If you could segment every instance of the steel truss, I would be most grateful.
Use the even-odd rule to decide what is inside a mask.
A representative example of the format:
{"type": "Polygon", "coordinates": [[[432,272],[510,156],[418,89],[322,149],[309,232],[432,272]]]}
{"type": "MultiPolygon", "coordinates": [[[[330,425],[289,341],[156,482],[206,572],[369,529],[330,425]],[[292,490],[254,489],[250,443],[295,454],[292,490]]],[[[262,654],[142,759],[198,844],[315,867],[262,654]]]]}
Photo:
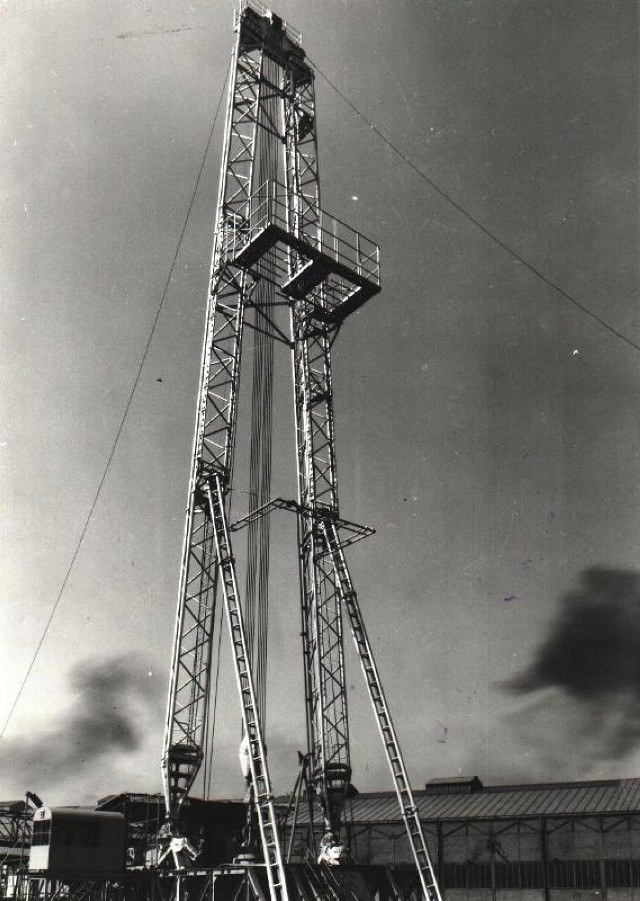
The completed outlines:
{"type": "Polygon", "coordinates": [[[52,875],[40,876],[29,874],[26,880],[25,901],[126,901],[144,901],[134,889],[134,881],[128,875],[108,879],[102,874],[80,874],[76,876],[62,875],[52,875]]]}
{"type": "Polygon", "coordinates": [[[342,321],[380,289],[378,246],[321,209],[318,165],[314,77],[296,32],[259,4],[244,1],[237,14],[207,317],[183,553],[163,761],[163,770],[168,826],[163,854],[181,868],[195,852],[179,828],[180,812],[202,762],[209,693],[216,599],[221,596],[228,625],[245,735],[248,741],[253,804],[258,822],[270,899],[286,901],[294,880],[285,873],[269,775],[251,651],[247,638],[230,533],[280,506],[295,510],[297,517],[309,779],[322,807],[328,839],[339,843],[342,810],[351,779],[342,610],[346,610],[400,802],[424,897],[439,901],[439,895],[403,761],[344,556],[344,547],[371,531],[340,519],[336,468],[331,349],[342,321]],[[292,352],[297,458],[298,501],[269,500],[235,525],[229,522],[243,331],[245,323],[289,344],[292,352]],[[284,303],[290,308],[290,336],[278,326],[273,310],[284,303]],[[275,290],[261,290],[267,281],[275,290]]]}
{"type": "MultiPolygon", "coordinates": [[[[177,873],[139,870],[109,877],[92,874],[28,876],[25,881],[25,891],[20,901],[177,901],[266,901],[270,894],[264,866],[243,863],[210,868],[184,870],[177,873]]],[[[394,873],[386,867],[348,865],[336,868],[306,862],[291,864],[286,871],[291,894],[301,901],[388,901],[420,901],[415,883],[407,873],[394,873]]]]}

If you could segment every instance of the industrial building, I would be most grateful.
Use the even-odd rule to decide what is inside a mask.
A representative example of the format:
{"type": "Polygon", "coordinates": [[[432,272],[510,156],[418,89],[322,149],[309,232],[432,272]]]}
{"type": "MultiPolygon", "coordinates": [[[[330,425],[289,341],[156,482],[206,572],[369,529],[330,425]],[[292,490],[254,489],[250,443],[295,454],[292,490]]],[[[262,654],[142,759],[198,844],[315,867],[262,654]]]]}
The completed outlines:
{"type": "MultiPolygon", "coordinates": [[[[449,901],[575,901],[605,898],[628,901],[640,897],[640,778],[545,784],[484,786],[477,777],[432,781],[414,795],[442,894],[449,901]]],[[[355,866],[392,874],[399,895],[414,894],[416,875],[410,849],[394,792],[357,793],[347,803],[345,827],[355,866]]],[[[126,823],[125,855],[127,871],[142,875],[156,866],[158,829],[164,813],[162,796],[125,792],[100,799],[94,810],[124,814],[126,823]]],[[[237,801],[202,801],[192,798],[188,816],[203,829],[202,867],[213,867],[231,859],[240,847],[239,837],[245,818],[245,805],[237,801]]],[[[15,873],[29,852],[30,830],[24,826],[31,814],[22,801],[0,804],[3,854],[1,898],[15,897],[15,873]]],[[[301,804],[292,844],[288,832],[284,846],[291,844],[291,863],[302,863],[306,849],[321,837],[321,821],[312,829],[308,807],[301,804]]],[[[283,813],[288,801],[282,798],[277,810],[283,813]]]]}
{"type": "MultiPolygon", "coordinates": [[[[523,899],[634,898],[640,895],[640,779],[501,786],[483,786],[478,778],[433,781],[414,795],[425,835],[436,867],[440,889],[447,899],[523,899]]],[[[411,870],[412,860],[404,828],[393,792],[359,794],[349,802],[348,819],[351,845],[359,863],[411,870]]],[[[301,814],[300,832],[308,828],[308,813],[301,814]]]]}

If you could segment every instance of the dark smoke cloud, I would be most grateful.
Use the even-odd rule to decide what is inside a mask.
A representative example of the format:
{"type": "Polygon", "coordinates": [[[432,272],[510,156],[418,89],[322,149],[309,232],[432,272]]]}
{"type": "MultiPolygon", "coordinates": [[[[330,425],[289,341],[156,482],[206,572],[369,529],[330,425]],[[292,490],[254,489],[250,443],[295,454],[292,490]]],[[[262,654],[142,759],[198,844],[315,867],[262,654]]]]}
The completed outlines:
{"type": "Polygon", "coordinates": [[[123,660],[98,663],[80,663],[71,674],[70,683],[81,706],[70,718],[65,728],[69,741],[83,760],[90,760],[111,749],[133,750],[139,745],[139,731],[128,711],[132,693],[143,690],[142,676],[123,660]]]}
{"type": "Polygon", "coordinates": [[[81,775],[95,762],[114,752],[129,752],[138,748],[143,737],[141,727],[140,704],[156,704],[156,693],[145,667],[122,657],[99,661],[83,661],[73,668],[69,677],[69,688],[73,698],[71,710],[60,715],[60,720],[51,728],[18,738],[3,740],[0,746],[0,766],[5,774],[10,773],[16,782],[21,781],[27,789],[35,784],[46,789],[72,775],[81,775]]]}
{"type": "Polygon", "coordinates": [[[590,740],[589,759],[618,759],[633,750],[640,740],[640,574],[633,571],[599,567],[586,570],[580,576],[578,587],[561,598],[559,612],[547,636],[537,649],[529,667],[503,684],[503,689],[524,696],[543,689],[555,689],[571,702],[572,729],[578,729],[582,739],[590,740]]]}
{"type": "Polygon", "coordinates": [[[580,586],[562,599],[560,612],[547,637],[537,650],[533,663],[522,675],[512,680],[509,686],[512,690],[524,693],[551,686],[562,687],[578,699],[588,699],[610,693],[631,691],[640,695],[640,576],[634,572],[593,567],[581,575],[580,586]]]}

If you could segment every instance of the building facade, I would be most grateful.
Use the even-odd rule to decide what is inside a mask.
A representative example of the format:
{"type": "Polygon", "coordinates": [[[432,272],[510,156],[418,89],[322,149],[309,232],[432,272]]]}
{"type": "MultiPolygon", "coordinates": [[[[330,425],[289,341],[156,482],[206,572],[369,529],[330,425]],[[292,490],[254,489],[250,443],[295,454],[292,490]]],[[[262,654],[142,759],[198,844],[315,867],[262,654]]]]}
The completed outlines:
{"type": "MultiPolygon", "coordinates": [[[[469,779],[435,780],[414,795],[442,891],[449,901],[640,901],[640,779],[518,786],[483,786],[478,778],[469,779]]],[[[347,832],[355,863],[391,867],[411,872],[411,855],[394,793],[371,793],[354,796],[347,805],[347,832]]],[[[301,848],[310,828],[308,811],[303,811],[296,828],[295,846],[301,848]]]]}
{"type": "MultiPolygon", "coordinates": [[[[445,901],[640,901],[640,779],[516,786],[483,786],[478,778],[435,780],[414,796],[445,901]]],[[[351,848],[352,873],[364,867],[372,898],[417,897],[417,876],[394,792],[354,794],[346,803],[345,843],[351,848]]],[[[123,793],[102,799],[94,810],[119,812],[125,819],[124,860],[132,899],[154,895],[149,887],[157,859],[157,832],[165,814],[162,796],[123,793]]],[[[231,862],[237,853],[247,808],[239,801],[192,801],[189,808],[190,829],[202,852],[197,865],[203,870],[231,862]]],[[[33,816],[24,801],[3,804],[3,863],[0,898],[22,899],[17,875],[26,862],[32,832],[26,821],[33,816]]],[[[323,830],[320,812],[313,813],[302,800],[295,825],[290,818],[282,842],[293,864],[301,864],[311,835],[318,843],[323,830]]],[[[277,808],[281,817],[289,807],[285,799],[277,808]]]]}

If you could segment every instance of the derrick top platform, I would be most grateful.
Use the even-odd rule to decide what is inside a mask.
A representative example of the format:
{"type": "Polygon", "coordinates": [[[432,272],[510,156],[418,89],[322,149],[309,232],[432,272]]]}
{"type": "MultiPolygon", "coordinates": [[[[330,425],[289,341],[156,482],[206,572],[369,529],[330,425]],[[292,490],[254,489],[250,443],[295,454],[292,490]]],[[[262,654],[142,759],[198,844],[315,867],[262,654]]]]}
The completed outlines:
{"type": "Polygon", "coordinates": [[[320,208],[317,172],[313,71],[304,54],[301,33],[257,0],[241,0],[234,16],[243,77],[232,127],[233,151],[228,165],[234,181],[223,202],[217,223],[215,270],[228,266],[241,268],[256,281],[268,280],[292,305],[303,301],[311,318],[330,327],[338,327],[344,319],[380,291],[379,252],[377,244],[320,208]],[[275,136],[288,146],[295,137],[297,160],[293,173],[287,168],[287,186],[275,181],[283,172],[260,172],[261,185],[255,189],[254,171],[249,162],[256,149],[250,128],[261,131],[260,148],[275,136]],[[290,110],[282,131],[273,112],[265,120],[267,100],[259,100],[266,89],[266,96],[280,98],[290,110]],[[275,62],[281,71],[265,77],[264,56],[275,62]]]}
{"type": "Polygon", "coordinates": [[[307,81],[313,78],[313,70],[306,61],[302,43],[302,33],[257,0],[241,0],[235,12],[234,30],[240,31],[241,46],[245,50],[260,47],[273,59],[282,66],[292,69],[296,74],[296,81],[307,81]]]}

